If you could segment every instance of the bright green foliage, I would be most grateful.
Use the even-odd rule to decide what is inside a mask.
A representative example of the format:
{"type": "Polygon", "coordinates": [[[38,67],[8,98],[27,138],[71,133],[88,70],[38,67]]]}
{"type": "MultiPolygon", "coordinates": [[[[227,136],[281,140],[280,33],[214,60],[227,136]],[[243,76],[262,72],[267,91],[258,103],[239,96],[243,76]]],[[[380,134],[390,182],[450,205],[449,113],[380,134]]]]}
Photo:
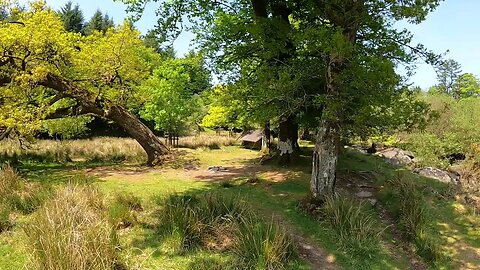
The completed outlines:
{"type": "Polygon", "coordinates": [[[144,102],[140,111],[140,115],[145,119],[154,121],[157,129],[170,132],[181,133],[187,131],[189,127],[198,126],[204,114],[202,101],[199,94],[206,90],[210,87],[209,82],[209,73],[204,69],[203,58],[199,55],[190,54],[183,58],[178,59],[172,58],[164,60],[153,72],[153,74],[142,84],[140,92],[144,102]]]}
{"type": "MultiPolygon", "coordinates": [[[[17,24],[0,24],[0,50],[3,55],[0,59],[0,100],[2,104],[0,108],[0,126],[12,127],[24,134],[32,132],[42,127],[42,120],[46,118],[56,117],[60,113],[69,117],[82,111],[78,99],[90,101],[107,108],[110,104],[117,104],[128,107],[133,102],[132,98],[138,85],[149,76],[152,64],[158,62],[159,56],[143,46],[138,32],[127,26],[121,26],[116,29],[111,28],[104,33],[96,31],[87,37],[65,31],[63,23],[55,13],[39,3],[33,3],[29,11],[19,13],[18,18],[25,26],[17,24]],[[74,84],[74,89],[52,89],[47,80],[52,76],[57,76],[74,84]]],[[[81,125],[72,125],[70,135],[82,129],[81,125]]],[[[52,126],[51,121],[44,125],[52,126]]]]}
{"type": "Polygon", "coordinates": [[[85,134],[88,130],[86,126],[89,122],[93,120],[93,117],[89,116],[81,116],[77,117],[67,117],[56,119],[42,121],[42,125],[41,130],[47,132],[49,136],[55,137],[59,136],[64,139],[70,139],[78,137],[85,134]]]}
{"type": "Polygon", "coordinates": [[[406,147],[415,152],[421,165],[446,167],[449,165],[446,156],[457,153],[465,153],[468,159],[478,156],[477,147],[480,136],[480,99],[472,97],[456,100],[452,97],[447,95],[440,95],[424,94],[420,97],[430,105],[434,111],[425,131],[417,131],[401,136],[404,142],[406,147]]]}
{"type": "Polygon", "coordinates": [[[68,1],[58,12],[58,13],[64,23],[65,30],[72,32],[79,33],[83,32],[84,24],[84,17],[79,5],[77,4],[73,7],[72,1],[68,1]]]}
{"type": "Polygon", "coordinates": [[[477,97],[480,95],[480,83],[478,78],[473,74],[469,73],[465,73],[465,74],[460,75],[456,81],[454,87],[454,96],[458,98],[477,97]]]}

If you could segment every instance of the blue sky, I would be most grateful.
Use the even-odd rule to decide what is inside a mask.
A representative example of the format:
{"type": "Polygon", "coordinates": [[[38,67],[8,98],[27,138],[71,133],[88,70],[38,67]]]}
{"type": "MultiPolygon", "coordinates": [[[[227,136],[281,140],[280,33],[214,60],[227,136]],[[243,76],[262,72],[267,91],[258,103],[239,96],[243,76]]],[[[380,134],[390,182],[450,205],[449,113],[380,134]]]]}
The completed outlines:
{"type": "MultiPolygon", "coordinates": [[[[447,58],[451,58],[459,62],[462,66],[463,72],[468,72],[480,76],[480,0],[445,0],[436,11],[428,16],[427,20],[419,25],[404,25],[415,35],[414,42],[423,44],[428,48],[438,53],[442,53],[448,51],[447,58]]],[[[121,23],[126,16],[125,6],[118,2],[113,2],[113,0],[72,0],[81,4],[81,7],[87,20],[98,9],[108,13],[109,16],[113,17],[116,23],[121,23]]],[[[426,88],[436,83],[436,75],[432,67],[428,65],[419,63],[416,75],[409,80],[416,85],[426,88]]],[[[144,33],[156,24],[155,5],[149,5],[142,18],[136,25],[144,33]]],[[[187,33],[183,35],[176,41],[174,45],[178,55],[182,55],[189,50],[190,41],[193,35],[187,33]]],[[[47,3],[55,9],[58,9],[69,0],[47,0],[47,3]]],[[[28,2],[25,0],[20,0],[20,2],[28,2]]]]}

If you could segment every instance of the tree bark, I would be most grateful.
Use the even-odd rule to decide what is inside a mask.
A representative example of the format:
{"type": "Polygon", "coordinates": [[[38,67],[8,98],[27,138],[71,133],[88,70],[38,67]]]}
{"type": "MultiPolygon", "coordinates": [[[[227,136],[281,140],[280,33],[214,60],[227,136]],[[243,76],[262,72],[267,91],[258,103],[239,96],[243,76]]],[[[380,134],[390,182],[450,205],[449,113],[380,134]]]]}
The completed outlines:
{"type": "Polygon", "coordinates": [[[123,107],[114,105],[108,110],[104,116],[109,119],[115,122],[119,125],[133,138],[138,142],[147,154],[147,166],[153,166],[161,163],[161,157],[169,152],[169,148],[163,144],[159,138],[144,124],[136,117],[129,112],[123,107]]]}
{"type": "Polygon", "coordinates": [[[327,122],[323,121],[320,125],[316,138],[315,149],[313,155],[313,160],[311,182],[311,191],[313,198],[318,199],[329,194],[333,194],[336,180],[336,169],[338,157],[339,145],[339,137],[338,130],[327,122]]]}
{"type": "Polygon", "coordinates": [[[279,151],[279,164],[283,165],[287,165],[291,163],[292,159],[297,155],[300,149],[298,142],[298,124],[296,124],[294,115],[290,115],[287,117],[283,117],[280,122],[279,127],[279,141],[277,147],[279,151]]]}
{"type": "MultiPolygon", "coordinates": [[[[342,114],[341,107],[337,105],[331,106],[325,105],[316,137],[315,148],[313,155],[311,185],[311,191],[314,200],[320,200],[329,195],[334,193],[336,178],[336,168],[340,143],[340,138],[339,134],[342,118],[342,114]]],[[[357,40],[357,33],[360,26],[364,10],[364,0],[346,0],[338,4],[334,4],[327,1],[318,1],[316,2],[319,9],[324,11],[326,17],[342,34],[345,41],[354,47],[357,40]]],[[[327,59],[325,91],[330,102],[334,102],[339,100],[342,86],[339,77],[344,70],[348,68],[349,62],[349,55],[355,52],[351,51],[332,51],[327,59]]]]}
{"type": "Polygon", "coordinates": [[[264,151],[268,151],[270,150],[271,142],[271,136],[270,121],[267,121],[265,124],[263,132],[262,143],[262,150],[264,151]]]}

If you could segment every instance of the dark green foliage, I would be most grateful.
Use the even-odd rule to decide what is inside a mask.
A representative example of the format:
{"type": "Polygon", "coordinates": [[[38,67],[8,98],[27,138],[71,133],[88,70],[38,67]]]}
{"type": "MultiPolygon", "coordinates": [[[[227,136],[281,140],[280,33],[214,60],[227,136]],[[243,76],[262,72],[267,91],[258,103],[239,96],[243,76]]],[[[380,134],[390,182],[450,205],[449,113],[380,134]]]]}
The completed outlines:
{"type": "Polygon", "coordinates": [[[105,33],[109,28],[114,27],[114,24],[113,19],[110,18],[107,14],[103,15],[103,13],[99,10],[97,10],[92,17],[89,22],[85,25],[85,29],[84,31],[86,35],[90,35],[94,33],[95,31],[99,31],[103,33],[105,33]]]}
{"type": "Polygon", "coordinates": [[[70,32],[81,33],[83,32],[84,28],[84,17],[79,5],[77,3],[74,7],[71,1],[68,1],[58,12],[64,24],[66,30],[70,32]]]}

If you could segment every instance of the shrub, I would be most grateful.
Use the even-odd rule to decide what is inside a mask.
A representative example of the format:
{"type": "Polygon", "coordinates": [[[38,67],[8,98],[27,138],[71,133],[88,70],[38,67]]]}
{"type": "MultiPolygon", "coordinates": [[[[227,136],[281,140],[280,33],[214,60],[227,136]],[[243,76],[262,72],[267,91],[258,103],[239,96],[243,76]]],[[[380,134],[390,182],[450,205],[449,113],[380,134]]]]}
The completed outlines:
{"type": "Polygon", "coordinates": [[[288,235],[285,230],[272,222],[267,224],[258,221],[251,217],[247,216],[242,219],[236,232],[233,248],[234,253],[238,259],[240,264],[246,269],[283,269],[296,255],[296,250],[293,241],[288,235]]]}
{"type": "Polygon", "coordinates": [[[361,202],[343,195],[339,195],[337,196],[327,197],[321,209],[322,216],[335,231],[342,246],[348,250],[359,254],[368,256],[379,248],[379,236],[382,232],[373,212],[364,202],[361,202]]]}
{"type": "Polygon", "coordinates": [[[88,186],[69,186],[57,192],[56,196],[48,202],[34,215],[31,223],[24,228],[30,243],[31,253],[31,267],[35,269],[56,270],[79,269],[112,269],[121,265],[118,259],[117,250],[117,238],[115,232],[103,213],[103,200],[98,191],[88,186]]]}

